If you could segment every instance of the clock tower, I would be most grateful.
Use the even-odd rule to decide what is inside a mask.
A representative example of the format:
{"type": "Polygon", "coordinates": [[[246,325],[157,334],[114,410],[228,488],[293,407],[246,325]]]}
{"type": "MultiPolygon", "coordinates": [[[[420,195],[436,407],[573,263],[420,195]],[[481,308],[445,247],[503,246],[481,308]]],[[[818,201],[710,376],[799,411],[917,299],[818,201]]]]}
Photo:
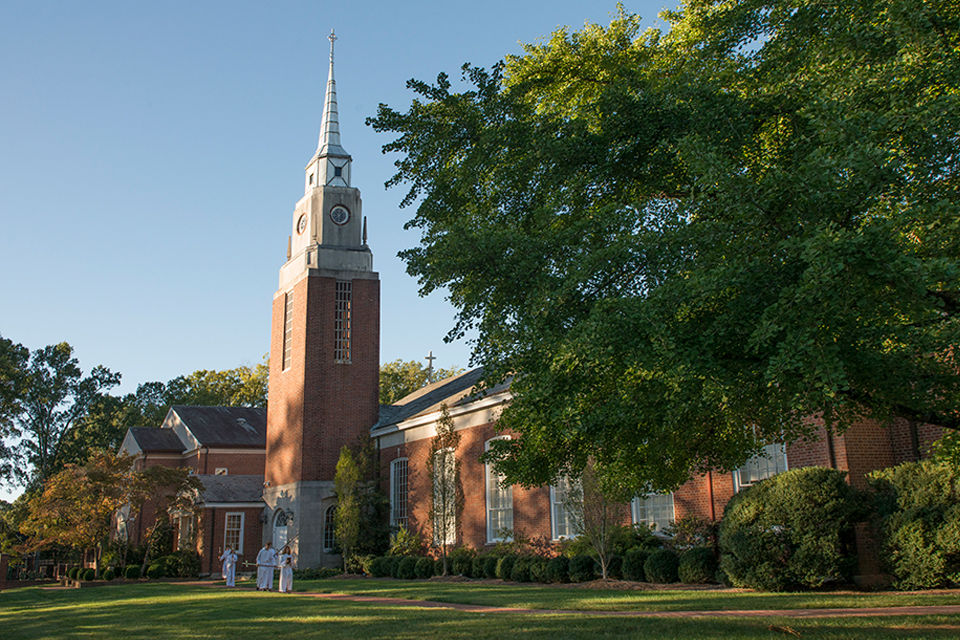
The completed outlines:
{"type": "Polygon", "coordinates": [[[305,193],[294,208],[285,264],[280,268],[279,287],[273,302],[264,499],[268,507],[263,540],[272,540],[277,549],[289,543],[301,568],[335,564],[340,558],[331,555],[331,539],[324,523],[332,517],[334,472],[342,446],[352,445],[378,421],[379,407],[379,278],[372,265],[372,254],[366,243],[366,223],[362,215],[360,191],[352,185],[352,158],[341,145],[334,68],[334,35],[331,31],[329,70],[318,149],[305,169],[305,193]]]}

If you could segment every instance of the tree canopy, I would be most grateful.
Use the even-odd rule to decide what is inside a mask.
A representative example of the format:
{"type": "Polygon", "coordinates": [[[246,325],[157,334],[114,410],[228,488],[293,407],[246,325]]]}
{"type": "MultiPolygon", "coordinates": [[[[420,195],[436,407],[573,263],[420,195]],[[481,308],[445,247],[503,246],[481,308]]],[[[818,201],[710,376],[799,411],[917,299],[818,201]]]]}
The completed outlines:
{"type": "Polygon", "coordinates": [[[488,70],[465,64],[466,91],[457,92],[444,72],[432,84],[412,79],[407,85],[418,95],[405,113],[382,104],[368,125],[396,136],[383,150],[400,154],[390,185],[408,185],[403,205],[417,205],[407,227],[421,230],[421,244],[401,254],[424,294],[446,286],[459,313],[450,340],[476,327],[475,357],[493,383],[515,372],[512,403],[498,423],[520,436],[500,442],[493,455],[510,482],[542,485],[593,457],[609,481],[640,492],[675,487],[695,472],[736,467],[770,440],[791,440],[813,433],[808,416],[820,415],[836,431],[868,415],[960,427],[960,378],[955,349],[960,339],[960,200],[960,5],[945,0],[827,3],[811,0],[687,0],[679,10],[661,14],[671,28],[641,32],[638,17],[623,11],[608,25],[565,30],[488,70]]]}
{"type": "Polygon", "coordinates": [[[400,359],[381,365],[379,374],[380,404],[391,404],[424,386],[428,383],[428,377],[432,377],[433,382],[463,373],[463,369],[455,366],[448,369],[437,368],[431,369],[425,367],[416,361],[405,362],[400,359]]]}

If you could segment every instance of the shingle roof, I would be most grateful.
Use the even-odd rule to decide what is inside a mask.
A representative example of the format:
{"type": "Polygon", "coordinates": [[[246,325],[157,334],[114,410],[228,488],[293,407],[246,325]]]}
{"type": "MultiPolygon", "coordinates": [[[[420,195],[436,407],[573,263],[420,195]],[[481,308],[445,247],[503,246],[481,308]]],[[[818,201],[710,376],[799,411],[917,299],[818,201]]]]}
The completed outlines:
{"type": "Polygon", "coordinates": [[[170,429],[164,429],[153,427],[132,427],[128,430],[141,450],[147,452],[182,452],[186,449],[179,437],[170,429]]]}
{"type": "Polygon", "coordinates": [[[441,404],[445,404],[449,407],[461,406],[485,397],[509,390],[510,380],[495,387],[478,392],[476,387],[484,372],[482,366],[456,376],[438,381],[419,389],[391,405],[381,405],[379,419],[374,429],[396,424],[416,416],[434,412],[440,409],[441,404]]]}
{"type": "Polygon", "coordinates": [[[203,483],[204,489],[201,495],[201,500],[206,503],[233,503],[256,502],[262,500],[264,475],[197,475],[196,477],[203,483]]]}
{"type": "Polygon", "coordinates": [[[172,406],[171,411],[175,412],[181,421],[201,444],[207,446],[221,446],[261,448],[266,447],[266,408],[234,407],[180,406],[172,406]]]}

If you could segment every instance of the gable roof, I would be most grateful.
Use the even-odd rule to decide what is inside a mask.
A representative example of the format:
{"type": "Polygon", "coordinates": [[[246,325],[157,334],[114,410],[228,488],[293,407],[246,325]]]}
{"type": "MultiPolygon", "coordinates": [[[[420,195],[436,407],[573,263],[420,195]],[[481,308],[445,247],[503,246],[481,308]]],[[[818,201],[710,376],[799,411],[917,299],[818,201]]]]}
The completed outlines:
{"type": "Polygon", "coordinates": [[[264,475],[198,475],[196,477],[203,483],[204,489],[201,493],[201,503],[245,503],[262,502],[264,475]]]}
{"type": "Polygon", "coordinates": [[[266,408],[235,407],[183,406],[172,406],[163,426],[164,431],[176,426],[170,414],[174,414],[179,421],[202,446],[216,446],[262,448],[266,447],[266,408]]]}
{"type": "Polygon", "coordinates": [[[414,417],[439,411],[442,404],[446,404],[448,408],[465,405],[509,390],[510,380],[492,388],[478,391],[476,387],[485,371],[481,366],[462,374],[432,383],[410,394],[391,405],[381,405],[378,423],[372,429],[378,429],[397,424],[414,417]]]}
{"type": "Polygon", "coordinates": [[[169,429],[162,429],[154,427],[131,427],[128,431],[141,451],[148,452],[173,452],[180,453],[184,451],[185,447],[183,443],[173,430],[169,429]]]}

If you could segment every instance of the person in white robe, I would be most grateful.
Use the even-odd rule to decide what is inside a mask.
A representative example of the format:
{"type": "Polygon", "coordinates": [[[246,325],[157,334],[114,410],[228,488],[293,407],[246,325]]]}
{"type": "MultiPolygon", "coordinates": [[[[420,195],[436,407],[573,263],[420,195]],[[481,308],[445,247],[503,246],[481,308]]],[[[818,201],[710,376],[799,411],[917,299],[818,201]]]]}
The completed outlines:
{"type": "Polygon", "coordinates": [[[227,546],[220,558],[223,563],[222,570],[223,577],[226,581],[226,587],[235,587],[235,577],[236,565],[238,558],[237,554],[232,550],[230,546],[227,546]]]}
{"type": "Polygon", "coordinates": [[[267,542],[257,555],[257,588],[261,591],[265,590],[269,592],[272,588],[274,571],[277,563],[277,556],[276,552],[272,547],[272,542],[267,542]]]}
{"type": "Polygon", "coordinates": [[[279,591],[282,593],[292,593],[293,574],[292,561],[293,557],[289,545],[286,545],[282,550],[278,558],[278,565],[280,569],[279,591]]]}

